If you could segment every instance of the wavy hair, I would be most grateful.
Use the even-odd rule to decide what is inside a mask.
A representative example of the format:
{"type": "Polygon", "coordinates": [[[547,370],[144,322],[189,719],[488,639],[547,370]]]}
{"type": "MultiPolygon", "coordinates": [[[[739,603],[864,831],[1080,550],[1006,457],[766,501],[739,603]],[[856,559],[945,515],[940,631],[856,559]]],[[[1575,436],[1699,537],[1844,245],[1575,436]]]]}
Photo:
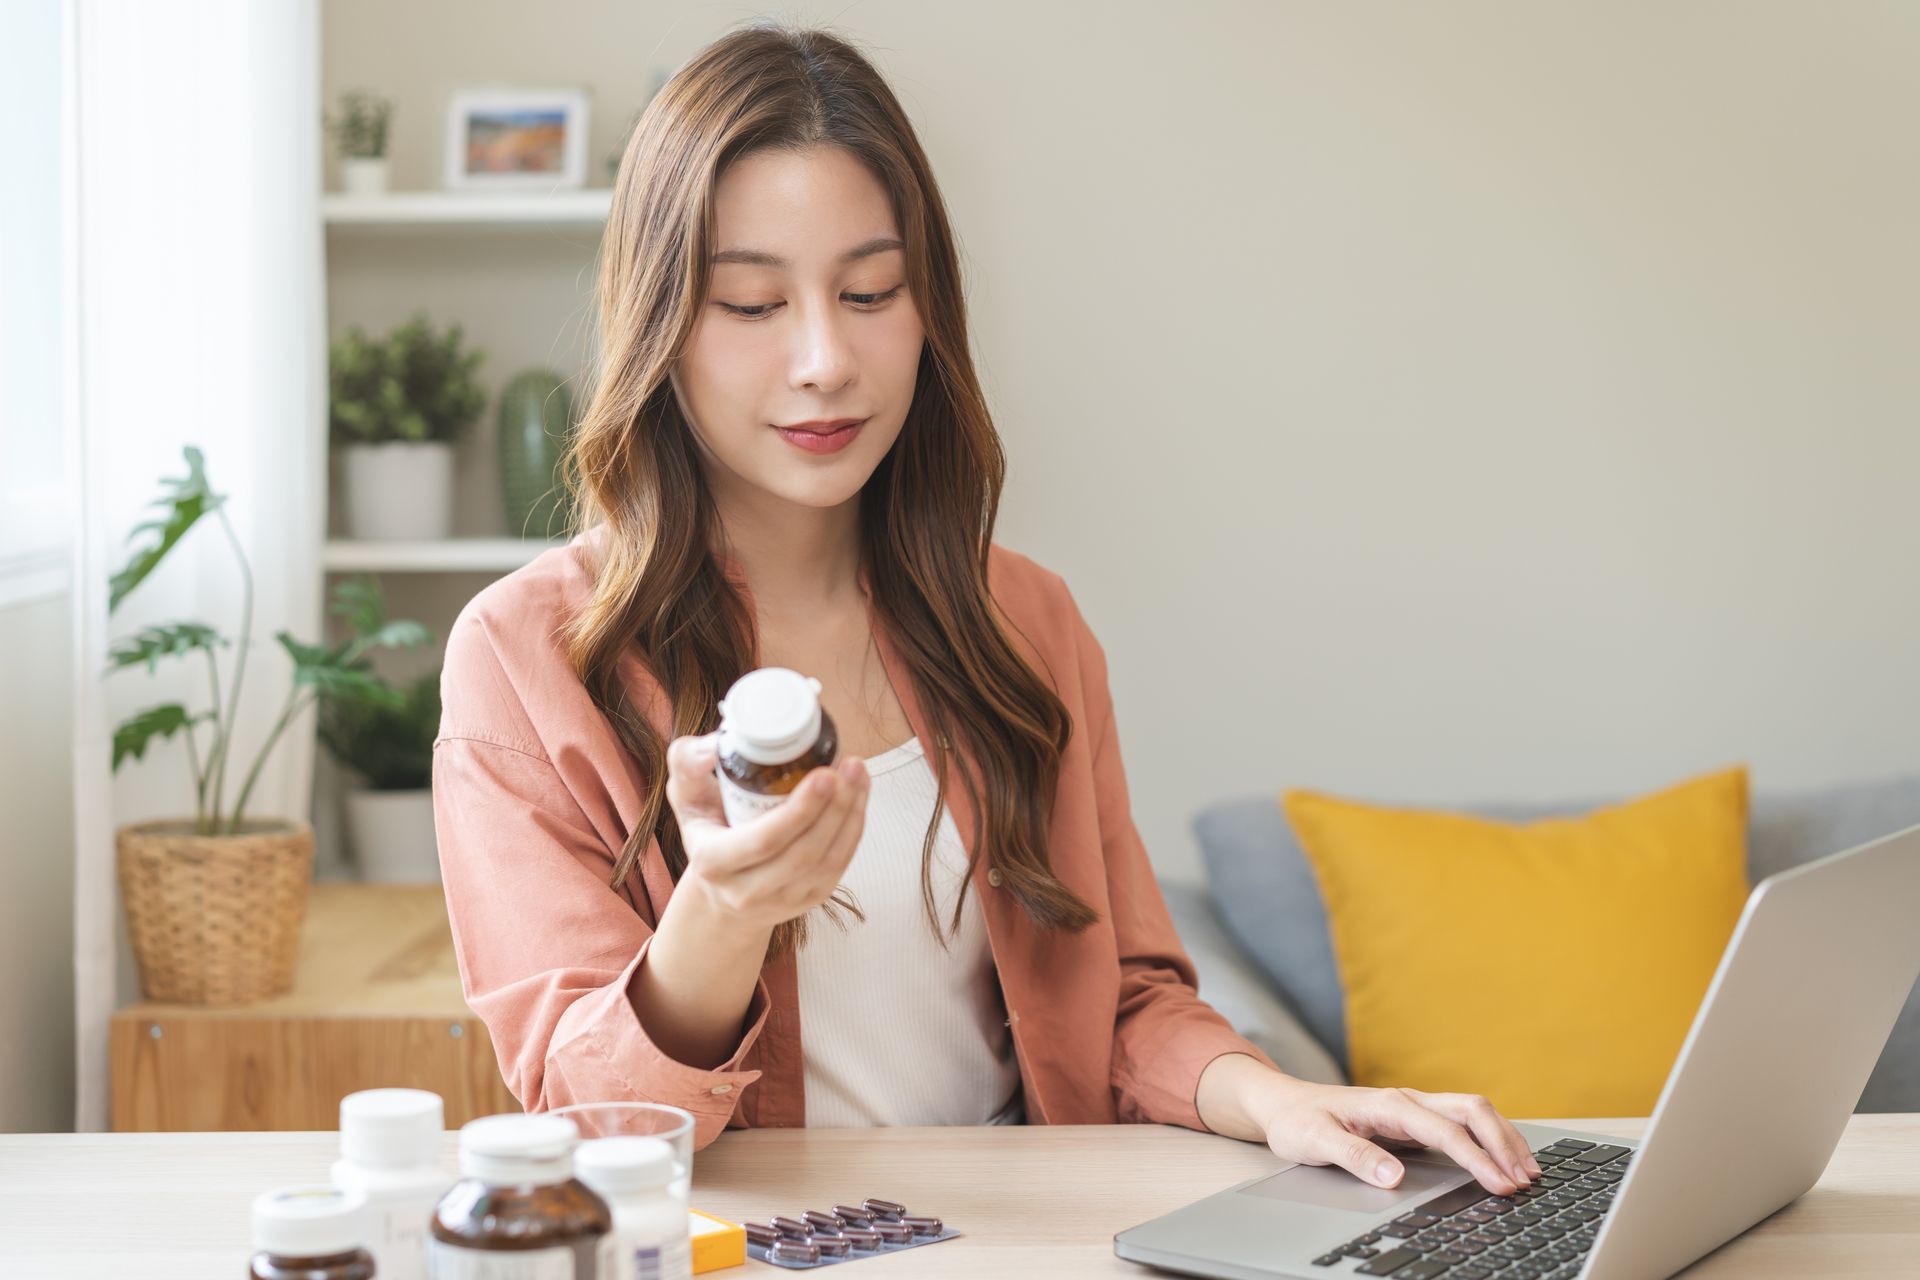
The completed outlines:
{"type": "MultiPolygon", "coordinates": [[[[1045,836],[1071,720],[1063,702],[1014,647],[988,587],[988,558],[1006,460],[971,361],[956,244],[934,176],[905,113],[875,68],[846,41],[822,31],[761,22],[731,32],[693,56],[649,103],[627,145],[615,184],[596,274],[602,359],[593,393],[567,453],[564,472],[580,528],[607,526],[590,597],[562,632],[571,666],[652,785],[609,881],[618,891],[651,839],[676,883],[688,861],[664,788],[667,743],[632,703],[617,671],[623,654],[634,648],[667,694],[673,736],[707,733],[717,725],[716,702],[754,663],[753,619],[712,552],[720,529],[692,433],[672,390],[670,374],[692,333],[709,285],[715,182],[731,162],[757,149],[837,147],[862,162],[888,192],[906,245],[908,289],[926,332],[915,392],[902,431],[860,493],[861,552],[876,616],[903,661],[933,740],[926,745],[941,789],[922,847],[922,888],[929,920],[944,941],[932,886],[931,854],[954,747],[964,744],[976,767],[956,770],[981,821],[968,873],[985,857],[1032,920],[1046,929],[1080,931],[1098,918],[1052,871],[1045,836]]],[[[768,957],[792,953],[807,936],[804,916],[775,928],[768,957]]],[[[964,883],[949,928],[960,924],[964,883]]]]}

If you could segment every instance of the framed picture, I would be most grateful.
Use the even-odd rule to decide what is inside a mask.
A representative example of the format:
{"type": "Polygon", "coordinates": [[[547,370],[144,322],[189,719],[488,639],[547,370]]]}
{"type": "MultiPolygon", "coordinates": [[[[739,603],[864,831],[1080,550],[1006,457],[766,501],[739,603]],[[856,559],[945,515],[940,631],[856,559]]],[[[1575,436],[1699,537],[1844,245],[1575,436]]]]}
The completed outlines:
{"type": "Polygon", "coordinates": [[[585,182],[588,117],[588,96],[579,90],[472,90],[456,92],[450,97],[445,181],[448,188],[512,190],[578,188],[585,182]]]}

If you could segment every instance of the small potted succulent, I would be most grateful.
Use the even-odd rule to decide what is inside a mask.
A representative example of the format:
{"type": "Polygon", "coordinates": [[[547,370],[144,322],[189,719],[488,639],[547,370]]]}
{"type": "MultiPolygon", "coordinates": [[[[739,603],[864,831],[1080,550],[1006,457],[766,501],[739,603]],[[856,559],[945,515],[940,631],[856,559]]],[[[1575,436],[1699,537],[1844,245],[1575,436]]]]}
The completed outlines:
{"type": "Polygon", "coordinates": [[[115,728],[112,769],[142,758],[157,740],[182,738],[194,789],[193,816],[126,824],[116,832],[117,867],[132,947],[147,998],[185,1003],[224,1004],[264,998],[289,990],[312,869],[314,834],[306,821],[284,817],[248,817],[246,808],[265,763],[289,726],[309,707],[338,700],[395,704],[399,697],[373,677],[367,653],[376,648],[415,647],[427,636],[417,622],[393,621],[332,647],[304,645],[282,630],[275,638],[291,662],[293,679],[275,722],[243,775],[233,740],[250,650],[253,598],[251,569],[224,508],[226,497],[211,489],[199,449],[186,448],[187,476],[165,480],[157,517],[136,527],[129,541],[144,541],[110,581],[109,610],[114,611],[202,519],[217,521],[238,562],[242,581],[240,624],[234,641],[203,622],[185,621],[149,626],[113,644],[108,673],[179,659],[205,662],[209,703],[198,711],[176,701],[148,707],[115,728]],[[232,778],[240,781],[230,804],[226,788],[232,778]]]}
{"type": "Polygon", "coordinates": [[[338,115],[322,116],[326,127],[333,136],[339,158],[344,189],[351,196],[371,196],[383,194],[388,186],[387,141],[393,106],[391,100],[360,91],[350,91],[341,95],[338,115]]]}
{"type": "MultiPolygon", "coordinates": [[[[346,792],[347,838],[364,881],[386,883],[435,883],[440,879],[430,786],[433,746],[440,720],[439,675],[437,671],[405,684],[382,698],[343,697],[331,699],[319,709],[319,739],[334,758],[358,777],[361,784],[346,792]]],[[[343,583],[336,591],[334,612],[347,620],[356,639],[378,636],[389,627],[384,600],[376,579],[364,578],[343,583]]]]}
{"type": "Polygon", "coordinates": [[[439,540],[452,535],[453,445],[481,414],[488,398],[474,375],[485,354],[463,349],[463,329],[457,323],[438,333],[420,312],[381,339],[370,338],[356,324],[330,347],[330,427],[335,443],[343,448],[348,536],[366,540],[439,540]]]}

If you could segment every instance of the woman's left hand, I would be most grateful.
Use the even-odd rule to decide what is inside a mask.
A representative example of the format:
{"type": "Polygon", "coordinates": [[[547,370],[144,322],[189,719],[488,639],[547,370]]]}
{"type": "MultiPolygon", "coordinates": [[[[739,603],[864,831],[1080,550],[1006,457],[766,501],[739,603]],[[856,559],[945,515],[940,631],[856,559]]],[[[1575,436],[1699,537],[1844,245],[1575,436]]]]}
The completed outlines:
{"type": "Polygon", "coordinates": [[[1338,1165],[1374,1186],[1397,1186],[1405,1170],[1400,1161],[1369,1139],[1378,1138],[1419,1144],[1442,1151],[1494,1194],[1511,1194],[1542,1173],[1527,1141],[1483,1096],[1455,1093],[1429,1093],[1413,1089],[1352,1087],[1311,1083],[1278,1073],[1243,1055],[1229,1055],[1210,1066],[1202,1079],[1202,1100],[1221,1112],[1226,1126],[1207,1121],[1218,1132],[1252,1139],[1258,1131],[1277,1155],[1289,1161],[1315,1165],[1338,1165]]]}

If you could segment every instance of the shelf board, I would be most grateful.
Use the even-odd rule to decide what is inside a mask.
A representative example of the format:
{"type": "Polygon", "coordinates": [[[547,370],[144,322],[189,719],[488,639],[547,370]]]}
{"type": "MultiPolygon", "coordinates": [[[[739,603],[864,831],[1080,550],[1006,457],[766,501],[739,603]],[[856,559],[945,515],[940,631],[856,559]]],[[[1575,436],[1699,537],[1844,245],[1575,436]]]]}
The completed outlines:
{"type": "Polygon", "coordinates": [[[508,572],[527,564],[544,551],[566,545],[564,540],[501,538],[460,538],[438,541],[365,541],[331,540],[325,546],[323,566],[329,572],[508,572]]]}
{"type": "Polygon", "coordinates": [[[322,203],[323,220],[329,229],[403,231],[415,229],[454,228],[500,229],[604,226],[610,207],[611,188],[540,193],[433,191],[394,192],[377,196],[323,195],[322,203]]]}

